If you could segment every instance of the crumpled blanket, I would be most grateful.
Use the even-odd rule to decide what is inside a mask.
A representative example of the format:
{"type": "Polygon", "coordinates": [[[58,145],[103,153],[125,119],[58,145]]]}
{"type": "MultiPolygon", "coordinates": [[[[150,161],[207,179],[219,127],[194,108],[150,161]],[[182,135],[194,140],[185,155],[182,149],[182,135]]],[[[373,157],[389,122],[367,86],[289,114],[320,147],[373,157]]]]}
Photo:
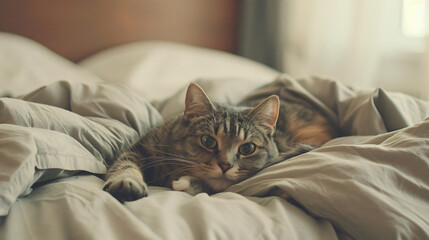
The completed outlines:
{"type": "MultiPolygon", "coordinates": [[[[151,226],[150,237],[162,239],[176,237],[245,236],[234,231],[245,225],[249,235],[258,229],[262,237],[274,239],[284,237],[286,232],[291,239],[320,235],[320,239],[332,238],[331,223],[340,239],[429,239],[429,136],[429,103],[402,94],[392,93],[379,89],[371,91],[360,91],[352,89],[330,80],[318,78],[294,79],[283,74],[280,78],[251,94],[256,94],[268,90],[293,98],[306,99],[324,112],[330,119],[338,124],[343,136],[333,140],[318,149],[266,168],[252,178],[232,186],[222,193],[209,197],[204,194],[193,197],[183,193],[168,191],[159,193],[153,188],[154,193],[147,198],[122,206],[118,204],[114,206],[115,210],[102,212],[107,216],[130,208],[135,215],[126,216],[120,221],[132,221],[133,226],[151,226]],[[305,213],[293,210],[284,200],[279,205],[276,198],[265,196],[268,192],[276,188],[284,190],[290,197],[289,201],[303,209],[305,213]],[[164,232],[166,226],[153,224],[169,220],[169,226],[188,224],[188,231],[164,232]],[[225,214],[241,221],[227,225],[221,220],[225,214]],[[170,211],[157,215],[160,201],[170,211]],[[289,220],[295,218],[308,224],[301,228],[289,220]],[[278,230],[266,232],[264,227],[274,223],[278,230]],[[237,211],[227,207],[228,199],[237,204],[237,211]],[[269,212],[267,206],[275,207],[279,215],[273,215],[272,208],[269,212]],[[264,216],[264,223],[250,216],[264,216]],[[252,206],[259,206],[257,211],[251,212],[252,206]],[[210,218],[211,225],[201,219],[210,218]],[[313,223],[303,215],[311,216],[313,223]],[[197,223],[191,216],[199,217],[197,223]],[[290,219],[284,223],[279,219],[290,219]],[[197,231],[202,228],[208,231],[197,231]]],[[[65,177],[81,171],[97,174],[105,173],[105,165],[152,127],[162,121],[161,115],[168,116],[183,109],[184,89],[165,101],[156,103],[158,110],[133,91],[117,85],[104,83],[72,83],[64,81],[48,85],[18,99],[0,98],[0,205],[1,215],[6,215],[10,207],[18,198],[29,194],[34,183],[40,184],[53,179],[65,177]]],[[[200,80],[200,84],[214,101],[234,103],[261,86],[244,80],[230,79],[226,80],[200,80]]],[[[105,199],[107,194],[101,191],[101,181],[88,186],[91,192],[87,199],[105,199]]],[[[57,184],[47,185],[39,189],[39,193],[49,192],[50,187],[59,191],[70,191],[57,184]]],[[[115,231],[116,236],[136,236],[132,229],[125,233],[116,227],[105,231],[115,231]]],[[[34,210],[36,205],[30,198],[17,204],[34,210]]],[[[86,218],[97,217],[90,212],[80,211],[86,218]]],[[[79,192],[71,186],[78,184],[70,182],[67,186],[75,192],[79,192]]],[[[0,230],[0,234],[13,232],[7,230],[0,230]]]]}
{"type": "MultiPolygon", "coordinates": [[[[273,82],[253,91],[251,96],[273,93],[297,101],[309,101],[337,124],[343,136],[333,140],[318,149],[272,166],[262,171],[254,177],[230,187],[227,191],[236,192],[246,196],[265,196],[271,189],[280,188],[290,196],[292,201],[307,210],[311,215],[327,219],[334,224],[337,230],[356,239],[429,239],[429,141],[429,103],[400,93],[391,93],[379,88],[369,91],[358,91],[331,80],[315,77],[296,80],[284,74],[273,82]]],[[[216,101],[233,103],[241,100],[233,94],[219,94],[225,86],[216,86],[207,92],[216,101]]],[[[175,102],[180,102],[177,98],[183,96],[183,92],[161,104],[160,112],[164,114],[164,109],[174,109],[175,102]]],[[[228,85],[236,87],[245,85],[239,81],[228,85]]],[[[252,89],[258,88],[250,84],[252,89]]]]}
{"type": "Polygon", "coordinates": [[[18,196],[29,194],[34,183],[71,175],[79,171],[86,171],[97,174],[104,174],[106,170],[106,164],[111,163],[117,155],[136,141],[153,126],[160,122],[162,118],[153,106],[136,93],[118,85],[103,83],[83,83],[60,81],[36,90],[18,99],[6,98],[0,98],[0,165],[0,215],[6,215],[9,208],[18,196]]]}

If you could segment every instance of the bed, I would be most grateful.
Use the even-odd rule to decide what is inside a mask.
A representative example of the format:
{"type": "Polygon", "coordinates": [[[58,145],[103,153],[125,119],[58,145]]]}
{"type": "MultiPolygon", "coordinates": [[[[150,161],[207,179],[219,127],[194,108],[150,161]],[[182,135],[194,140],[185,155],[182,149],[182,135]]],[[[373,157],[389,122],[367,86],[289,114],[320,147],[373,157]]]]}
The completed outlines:
{"type": "MultiPolygon", "coordinates": [[[[377,89],[362,90],[351,88],[331,79],[315,77],[297,79],[255,62],[226,52],[235,52],[230,43],[218,45],[202,41],[196,43],[150,31],[155,37],[123,33],[123,39],[105,40],[102,45],[98,37],[95,42],[65,46],[52,45],[50,34],[36,36],[12,20],[7,23],[0,21],[0,113],[0,239],[258,239],[429,239],[429,103],[403,94],[377,89]],[[312,103],[336,123],[343,135],[315,150],[268,167],[249,179],[231,186],[223,192],[212,195],[201,193],[195,196],[161,187],[149,187],[149,197],[122,204],[102,189],[106,165],[150,129],[164,120],[183,111],[186,86],[191,82],[197,82],[214,101],[233,104],[260,87],[268,84],[276,88],[279,95],[298,96],[312,103]],[[269,194],[278,188],[288,194],[287,199],[269,194]]],[[[237,12],[237,1],[218,1],[229,11],[219,10],[225,14],[237,12]]],[[[23,5],[14,5],[13,1],[0,1],[0,4],[23,14],[23,5]]],[[[0,18],[13,15],[19,18],[20,14],[1,10],[0,18]]],[[[56,10],[61,6],[51,1],[40,1],[56,10]]],[[[103,6],[100,11],[105,12],[116,6],[103,6]]],[[[132,2],[138,6],[151,2],[132,2]]]]}

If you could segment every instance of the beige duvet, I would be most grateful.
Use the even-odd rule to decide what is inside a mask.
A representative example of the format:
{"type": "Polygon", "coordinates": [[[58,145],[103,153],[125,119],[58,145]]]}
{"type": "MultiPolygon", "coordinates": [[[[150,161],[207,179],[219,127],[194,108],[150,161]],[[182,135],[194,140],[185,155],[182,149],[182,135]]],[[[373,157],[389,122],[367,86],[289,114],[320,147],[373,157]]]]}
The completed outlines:
{"type": "MultiPolygon", "coordinates": [[[[360,92],[345,87],[333,81],[315,78],[296,80],[281,75],[280,80],[272,83],[280,94],[304,96],[325,112],[332,120],[337,122],[344,135],[311,152],[269,167],[250,179],[232,186],[225,192],[209,196],[203,193],[193,196],[163,188],[151,187],[147,198],[122,204],[102,190],[103,181],[98,177],[105,173],[105,163],[109,163],[122,150],[165,117],[178,112],[182,106],[183,91],[164,101],[151,104],[133,91],[113,84],[99,83],[56,82],[18,99],[0,98],[0,194],[0,239],[244,239],[429,239],[429,127],[429,104],[404,95],[389,93],[380,89],[368,92],[360,92]],[[292,198],[288,200],[266,195],[272,188],[281,188],[292,198]]],[[[200,80],[212,99],[224,102],[235,102],[258,86],[244,80],[200,80]]]]}

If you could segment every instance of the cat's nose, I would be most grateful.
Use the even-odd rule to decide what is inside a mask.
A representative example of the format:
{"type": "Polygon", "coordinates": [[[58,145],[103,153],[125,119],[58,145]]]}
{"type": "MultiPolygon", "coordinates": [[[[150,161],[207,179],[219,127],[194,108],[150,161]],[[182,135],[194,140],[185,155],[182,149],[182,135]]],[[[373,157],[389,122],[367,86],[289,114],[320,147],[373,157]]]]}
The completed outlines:
{"type": "Polygon", "coordinates": [[[224,174],[231,168],[233,167],[233,165],[229,163],[218,163],[219,166],[224,174]]]}

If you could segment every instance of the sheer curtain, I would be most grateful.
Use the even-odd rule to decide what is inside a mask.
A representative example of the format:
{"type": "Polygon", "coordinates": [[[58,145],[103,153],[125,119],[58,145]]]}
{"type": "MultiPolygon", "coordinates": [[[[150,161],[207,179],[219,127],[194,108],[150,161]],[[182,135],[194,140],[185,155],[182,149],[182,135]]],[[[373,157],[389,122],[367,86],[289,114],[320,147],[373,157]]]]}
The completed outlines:
{"type": "MultiPolygon", "coordinates": [[[[420,94],[419,95],[422,99],[429,100],[429,36],[426,36],[425,43],[425,50],[422,58],[420,68],[423,69],[421,76],[420,82],[422,82],[417,86],[420,90],[420,94]]],[[[428,33],[429,31],[429,16],[427,24],[428,28],[428,33]]]]}
{"type": "Polygon", "coordinates": [[[243,1],[242,23],[241,42],[241,54],[264,63],[296,77],[312,75],[324,76],[335,79],[356,88],[367,88],[382,87],[391,91],[399,91],[429,100],[429,52],[424,45],[424,39],[408,39],[403,36],[401,30],[401,8],[404,0],[276,0],[272,1],[243,1]]]}
{"type": "Polygon", "coordinates": [[[325,0],[321,1],[307,0],[287,1],[287,6],[285,10],[286,21],[283,62],[284,62],[283,70],[294,76],[317,75],[323,75],[337,79],[349,85],[356,85],[362,87],[373,87],[375,69],[377,64],[379,52],[378,48],[380,37],[380,6],[377,0],[325,0]]]}

